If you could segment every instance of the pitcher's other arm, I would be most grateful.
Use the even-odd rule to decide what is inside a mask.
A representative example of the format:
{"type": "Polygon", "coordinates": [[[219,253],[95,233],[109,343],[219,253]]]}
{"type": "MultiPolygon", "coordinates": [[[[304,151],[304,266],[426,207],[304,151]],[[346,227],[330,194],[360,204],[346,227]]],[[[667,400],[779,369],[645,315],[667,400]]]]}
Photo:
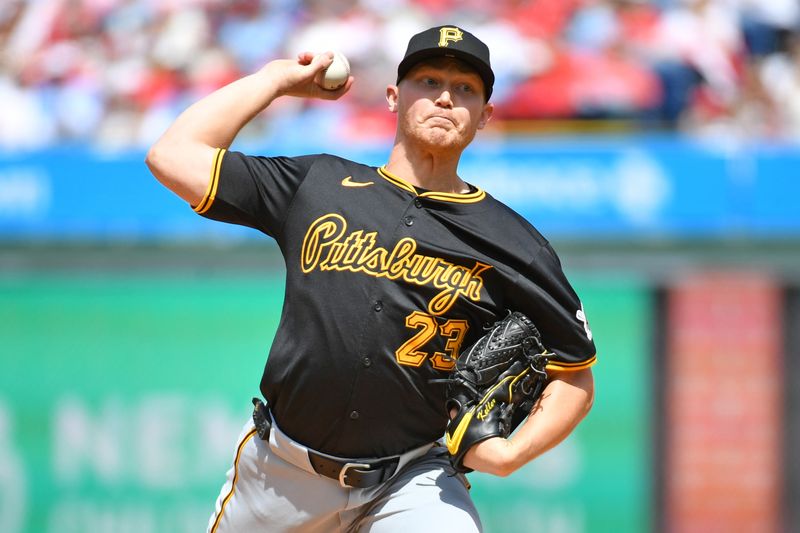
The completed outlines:
{"type": "Polygon", "coordinates": [[[507,476],[564,440],[588,413],[592,406],[594,398],[594,381],[591,368],[579,370],[551,372],[550,380],[528,418],[509,439],[497,438],[488,439],[473,446],[465,455],[464,465],[475,470],[501,476],[507,476]]]}

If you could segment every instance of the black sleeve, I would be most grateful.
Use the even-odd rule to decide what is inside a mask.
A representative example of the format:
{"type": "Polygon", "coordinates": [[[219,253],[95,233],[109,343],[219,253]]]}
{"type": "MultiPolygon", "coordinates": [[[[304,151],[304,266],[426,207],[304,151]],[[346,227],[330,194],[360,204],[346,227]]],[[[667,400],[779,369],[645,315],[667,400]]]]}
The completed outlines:
{"type": "Polygon", "coordinates": [[[540,246],[533,259],[524,270],[520,272],[512,298],[513,309],[520,310],[532,319],[541,333],[545,347],[554,353],[548,368],[559,370],[576,370],[589,367],[596,361],[596,350],[582,304],[563,272],[560,261],[555,252],[549,244],[545,243],[540,246]]]}
{"type": "Polygon", "coordinates": [[[292,157],[271,157],[249,156],[237,152],[218,149],[215,157],[208,189],[202,201],[192,208],[199,214],[211,219],[255,228],[272,237],[278,239],[287,213],[297,191],[315,160],[314,156],[292,157]]]}

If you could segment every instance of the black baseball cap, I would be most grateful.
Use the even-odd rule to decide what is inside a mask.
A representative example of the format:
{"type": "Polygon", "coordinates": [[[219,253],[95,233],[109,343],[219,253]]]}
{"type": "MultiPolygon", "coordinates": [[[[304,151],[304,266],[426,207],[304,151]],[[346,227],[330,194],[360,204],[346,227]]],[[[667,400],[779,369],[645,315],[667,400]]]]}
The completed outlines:
{"type": "Polygon", "coordinates": [[[464,61],[474,68],[483,80],[487,102],[491,95],[495,78],[490,63],[490,56],[488,46],[472,34],[456,26],[437,26],[414,35],[410,40],[404,57],[398,66],[397,84],[401,81],[414,65],[423,60],[435,57],[453,57],[464,61]]]}

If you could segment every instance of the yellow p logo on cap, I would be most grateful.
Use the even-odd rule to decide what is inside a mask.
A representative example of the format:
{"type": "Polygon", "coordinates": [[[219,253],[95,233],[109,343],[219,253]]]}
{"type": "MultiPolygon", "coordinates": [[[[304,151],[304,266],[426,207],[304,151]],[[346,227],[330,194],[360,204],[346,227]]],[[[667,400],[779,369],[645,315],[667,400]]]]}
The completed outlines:
{"type": "Polygon", "coordinates": [[[440,39],[438,43],[438,47],[447,47],[450,42],[455,42],[459,41],[463,39],[463,32],[459,28],[453,27],[441,27],[440,30],[440,39]]]}

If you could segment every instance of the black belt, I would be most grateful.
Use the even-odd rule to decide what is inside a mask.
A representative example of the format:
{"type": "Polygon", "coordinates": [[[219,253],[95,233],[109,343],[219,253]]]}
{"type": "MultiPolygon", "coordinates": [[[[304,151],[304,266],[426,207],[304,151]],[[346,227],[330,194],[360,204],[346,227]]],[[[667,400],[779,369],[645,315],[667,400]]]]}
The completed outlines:
{"type": "MultiPolygon", "coordinates": [[[[328,455],[307,448],[309,460],[312,467],[319,474],[338,481],[343,488],[367,488],[380,484],[393,476],[397,469],[399,461],[399,456],[395,456],[378,459],[347,459],[328,455]]],[[[269,431],[272,423],[269,412],[265,404],[259,398],[253,398],[254,409],[253,418],[257,433],[262,440],[269,440],[269,431]]]]}

